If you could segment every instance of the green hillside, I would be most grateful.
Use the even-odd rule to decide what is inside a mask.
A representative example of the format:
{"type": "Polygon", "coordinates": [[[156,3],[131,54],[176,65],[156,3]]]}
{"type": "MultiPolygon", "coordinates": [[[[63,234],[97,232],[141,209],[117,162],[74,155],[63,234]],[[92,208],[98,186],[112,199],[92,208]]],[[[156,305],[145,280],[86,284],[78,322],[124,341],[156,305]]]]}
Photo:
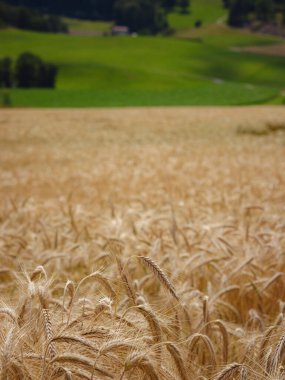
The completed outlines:
{"type": "Polygon", "coordinates": [[[226,19],[227,12],[222,6],[222,0],[195,0],[191,2],[191,11],[186,15],[176,12],[171,13],[168,18],[170,25],[177,30],[186,29],[192,28],[197,20],[201,20],[204,26],[212,23],[216,23],[226,19]]]}
{"type": "MultiPolygon", "coordinates": [[[[22,52],[29,51],[37,54],[45,60],[55,63],[59,68],[56,90],[28,90],[12,89],[11,94],[13,106],[89,106],[174,105],[199,105],[250,104],[267,102],[274,98],[285,87],[284,64],[284,57],[273,57],[256,55],[244,52],[239,47],[278,42],[278,38],[260,36],[229,29],[214,22],[225,14],[218,0],[193,0],[192,15],[171,15],[173,22],[184,16],[190,23],[188,30],[179,20],[185,38],[169,37],[114,37],[47,34],[8,29],[0,31],[0,56],[8,55],[15,58],[22,52]],[[205,26],[193,32],[192,21],[204,15],[205,26]],[[214,12],[209,12],[210,3],[214,12]]],[[[84,29],[84,21],[80,26],[84,29]]]]}
{"type": "Polygon", "coordinates": [[[95,21],[89,21],[76,19],[68,18],[64,17],[66,18],[63,18],[64,22],[68,25],[68,28],[71,34],[75,34],[78,33],[78,34],[87,32],[92,33],[107,33],[110,31],[112,24],[111,22],[99,21],[93,22],[95,21]]]}

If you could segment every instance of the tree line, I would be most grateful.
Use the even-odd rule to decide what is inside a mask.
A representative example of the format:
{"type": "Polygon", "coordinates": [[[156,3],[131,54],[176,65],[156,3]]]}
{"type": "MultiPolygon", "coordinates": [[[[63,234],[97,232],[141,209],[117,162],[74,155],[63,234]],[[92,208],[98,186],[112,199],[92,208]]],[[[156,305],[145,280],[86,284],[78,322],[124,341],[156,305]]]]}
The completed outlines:
{"type": "Polygon", "coordinates": [[[285,0],[223,0],[225,7],[229,9],[228,23],[232,26],[239,27],[251,24],[254,22],[263,23],[279,23],[285,25],[285,0]]]}
{"type": "MultiPolygon", "coordinates": [[[[154,34],[169,31],[169,26],[167,20],[167,13],[177,9],[182,13],[188,13],[190,6],[190,0],[79,0],[42,0],[0,0],[0,24],[6,24],[15,26],[19,28],[46,31],[58,32],[67,31],[67,28],[58,16],[66,16],[76,18],[95,20],[107,20],[114,21],[116,25],[123,25],[128,26],[131,32],[154,34]]],[[[230,26],[241,27],[255,22],[266,23],[276,21],[285,23],[285,0],[220,0],[229,11],[228,22],[230,26]]]]}
{"type": "Polygon", "coordinates": [[[15,63],[10,57],[3,57],[0,61],[0,87],[7,88],[15,87],[22,88],[35,88],[39,87],[46,88],[51,88],[55,87],[55,84],[57,72],[57,67],[50,63],[45,62],[38,56],[28,52],[20,54],[15,63]]]}
{"type": "Polygon", "coordinates": [[[188,13],[190,6],[190,0],[115,0],[113,6],[113,19],[117,25],[124,25],[128,26],[131,32],[137,32],[147,34],[156,34],[162,32],[169,32],[170,30],[167,19],[167,14],[175,9],[180,11],[182,13],[188,13]]]}
{"type": "Polygon", "coordinates": [[[190,0],[80,0],[80,2],[75,0],[6,0],[4,2],[18,6],[24,6],[29,7],[45,14],[55,15],[94,20],[110,20],[114,21],[116,25],[123,25],[128,26],[131,32],[135,32],[149,34],[154,34],[170,30],[167,20],[167,13],[176,8],[182,13],[188,13],[190,5],[190,0]]]}
{"type": "Polygon", "coordinates": [[[59,16],[55,15],[47,14],[43,14],[36,10],[27,7],[21,6],[13,6],[0,1],[0,26],[4,27],[7,26],[13,26],[20,29],[33,30],[37,31],[58,33],[59,32],[63,33],[68,32],[67,25],[61,20],[59,16]]]}

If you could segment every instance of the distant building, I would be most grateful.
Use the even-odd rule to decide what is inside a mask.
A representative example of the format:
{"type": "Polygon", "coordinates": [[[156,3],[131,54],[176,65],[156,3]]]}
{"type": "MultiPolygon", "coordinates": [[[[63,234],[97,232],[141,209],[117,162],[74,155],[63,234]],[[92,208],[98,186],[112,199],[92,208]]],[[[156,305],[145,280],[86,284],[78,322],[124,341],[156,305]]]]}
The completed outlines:
{"type": "Polygon", "coordinates": [[[111,32],[112,35],[115,36],[125,36],[130,34],[130,32],[129,27],[125,26],[113,26],[111,32]]]}

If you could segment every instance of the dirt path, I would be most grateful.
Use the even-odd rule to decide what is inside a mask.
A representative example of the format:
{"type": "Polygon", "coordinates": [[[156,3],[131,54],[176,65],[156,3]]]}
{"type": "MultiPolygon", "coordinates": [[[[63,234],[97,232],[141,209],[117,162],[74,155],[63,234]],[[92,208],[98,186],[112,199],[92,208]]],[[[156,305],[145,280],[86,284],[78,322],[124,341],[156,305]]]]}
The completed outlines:
{"type": "Polygon", "coordinates": [[[244,51],[256,54],[268,55],[272,56],[276,56],[285,57],[285,43],[281,43],[283,44],[272,45],[264,46],[256,46],[248,47],[242,50],[244,51]]]}

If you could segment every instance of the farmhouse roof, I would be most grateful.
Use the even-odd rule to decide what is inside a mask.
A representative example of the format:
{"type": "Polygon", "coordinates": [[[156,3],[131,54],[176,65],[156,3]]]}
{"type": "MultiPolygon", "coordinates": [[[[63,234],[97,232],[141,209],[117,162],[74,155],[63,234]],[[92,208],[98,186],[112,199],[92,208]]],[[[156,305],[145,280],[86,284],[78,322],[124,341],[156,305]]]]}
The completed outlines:
{"type": "Polygon", "coordinates": [[[125,26],[118,26],[116,25],[112,27],[113,32],[114,31],[121,32],[129,32],[129,27],[125,26]]]}

